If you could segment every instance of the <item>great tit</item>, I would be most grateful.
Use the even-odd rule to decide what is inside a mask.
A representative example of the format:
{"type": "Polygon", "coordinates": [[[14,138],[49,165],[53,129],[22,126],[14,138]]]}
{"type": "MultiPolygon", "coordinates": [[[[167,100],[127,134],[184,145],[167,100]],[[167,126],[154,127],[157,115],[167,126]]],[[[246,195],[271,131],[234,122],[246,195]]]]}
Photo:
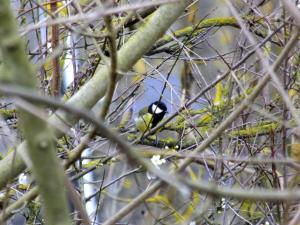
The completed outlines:
{"type": "Polygon", "coordinates": [[[148,106],[148,108],[146,107],[141,110],[140,110],[138,118],[135,120],[136,126],[136,127],[140,132],[144,133],[149,130],[153,128],[162,120],[164,116],[167,112],[167,109],[166,104],[160,101],[155,101],[148,106]]]}

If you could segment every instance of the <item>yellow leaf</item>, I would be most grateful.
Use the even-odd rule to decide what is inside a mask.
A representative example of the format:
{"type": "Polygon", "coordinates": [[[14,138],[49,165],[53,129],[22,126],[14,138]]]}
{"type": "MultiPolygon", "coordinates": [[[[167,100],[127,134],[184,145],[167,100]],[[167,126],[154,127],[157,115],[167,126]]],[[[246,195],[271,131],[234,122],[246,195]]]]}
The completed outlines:
{"type": "Polygon", "coordinates": [[[99,158],[98,160],[93,160],[87,163],[83,164],[83,168],[90,168],[94,166],[98,166],[101,165],[99,158]]]}
{"type": "Polygon", "coordinates": [[[251,220],[254,219],[260,218],[264,216],[263,213],[258,211],[259,209],[257,204],[259,204],[258,202],[247,200],[245,200],[242,205],[241,210],[243,216],[247,218],[247,217],[251,219],[251,220]]]}
{"type": "Polygon", "coordinates": [[[197,178],[197,177],[193,170],[189,167],[188,168],[188,172],[190,176],[190,177],[194,182],[197,178]]]}
{"type": "Polygon", "coordinates": [[[146,200],[148,203],[157,203],[161,204],[166,207],[172,211],[172,215],[175,217],[176,221],[177,219],[183,221],[181,220],[185,220],[184,219],[177,210],[174,209],[171,203],[167,197],[162,195],[156,195],[156,196],[149,198],[146,200]]]}
{"type": "Polygon", "coordinates": [[[298,92],[294,89],[290,89],[288,90],[288,94],[290,97],[294,97],[298,92]]]}
{"type": "Polygon", "coordinates": [[[46,3],[45,4],[47,11],[51,12],[52,11],[51,9],[51,4],[57,4],[56,5],[57,10],[55,11],[59,11],[59,16],[64,17],[68,16],[68,10],[64,3],[65,2],[58,2],[49,4],[51,3],[50,2],[46,3]]]}
{"type": "Polygon", "coordinates": [[[197,126],[199,126],[210,123],[212,121],[212,117],[213,118],[211,113],[209,112],[207,113],[206,113],[202,116],[200,118],[197,122],[197,126]]]}
{"type": "Polygon", "coordinates": [[[222,100],[223,94],[223,85],[221,81],[220,82],[216,84],[216,89],[215,96],[213,100],[214,107],[215,106],[220,106],[223,102],[223,98],[222,100]]]}
{"type": "Polygon", "coordinates": [[[261,152],[264,156],[270,156],[272,152],[270,147],[264,147],[261,152]]]}
{"type": "MultiPolygon", "coordinates": [[[[192,195],[192,200],[188,205],[188,206],[184,212],[183,212],[182,216],[184,219],[184,221],[188,221],[192,216],[194,212],[196,207],[200,201],[200,197],[198,193],[199,192],[193,192],[192,195]]],[[[190,176],[191,180],[195,181],[196,179],[197,181],[197,176],[191,168],[189,166],[188,171],[188,172],[190,176]]]]}
{"type": "Polygon", "coordinates": [[[292,131],[291,149],[291,153],[290,155],[292,159],[299,163],[300,161],[300,134],[299,129],[295,128],[292,131]]]}
{"type": "Polygon", "coordinates": [[[143,59],[140,59],[133,67],[134,71],[136,72],[136,76],[135,76],[133,81],[135,82],[139,82],[142,78],[142,75],[147,73],[146,68],[146,67],[145,63],[143,59]]]}
{"type": "Polygon", "coordinates": [[[53,67],[51,58],[49,57],[45,60],[44,67],[46,73],[46,77],[48,77],[45,79],[49,79],[51,78],[52,70],[53,67]]]}
{"type": "Polygon", "coordinates": [[[198,9],[198,4],[194,4],[190,7],[189,7],[187,20],[188,20],[189,23],[193,23],[194,25],[198,9]]]}
{"type": "Polygon", "coordinates": [[[271,48],[269,46],[265,46],[263,49],[266,56],[269,56],[271,52],[271,48]]]}
{"type": "Polygon", "coordinates": [[[300,163],[300,144],[298,143],[294,143],[292,144],[291,145],[291,158],[297,162],[300,163]]]}
{"type": "Polygon", "coordinates": [[[124,188],[129,189],[132,187],[132,181],[129,179],[125,178],[123,184],[124,188]]]}
{"type": "Polygon", "coordinates": [[[18,189],[23,190],[28,190],[28,189],[30,185],[24,184],[19,184],[17,185],[18,189]]]}
{"type": "Polygon", "coordinates": [[[145,63],[143,59],[138,60],[137,62],[133,67],[135,71],[139,74],[144,74],[148,71],[146,71],[146,67],[145,63]]]}
{"type": "Polygon", "coordinates": [[[146,201],[149,203],[162,203],[164,205],[170,205],[169,199],[165,196],[163,195],[156,195],[156,196],[148,198],[146,201]]]}

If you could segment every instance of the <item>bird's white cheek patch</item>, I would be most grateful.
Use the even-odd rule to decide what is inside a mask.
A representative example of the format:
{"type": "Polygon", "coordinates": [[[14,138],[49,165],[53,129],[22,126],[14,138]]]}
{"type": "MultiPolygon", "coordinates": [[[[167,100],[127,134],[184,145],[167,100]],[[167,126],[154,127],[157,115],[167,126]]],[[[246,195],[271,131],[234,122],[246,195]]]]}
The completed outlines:
{"type": "Polygon", "coordinates": [[[153,104],[152,106],[152,110],[154,113],[155,114],[159,114],[164,111],[157,106],[158,105],[153,104]]]}

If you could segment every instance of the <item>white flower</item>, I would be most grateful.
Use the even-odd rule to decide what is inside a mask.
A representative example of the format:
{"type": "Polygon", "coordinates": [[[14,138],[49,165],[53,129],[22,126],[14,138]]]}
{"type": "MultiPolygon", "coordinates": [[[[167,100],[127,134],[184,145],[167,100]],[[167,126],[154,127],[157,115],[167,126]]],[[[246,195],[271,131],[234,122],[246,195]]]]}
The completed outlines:
{"type": "MultiPolygon", "coordinates": [[[[159,155],[153,155],[151,159],[152,164],[158,169],[160,169],[160,165],[164,164],[165,162],[166,164],[166,160],[159,155]]],[[[151,180],[156,179],[156,176],[152,175],[151,173],[147,172],[146,174],[148,179],[151,180]]]]}
{"type": "Polygon", "coordinates": [[[166,161],[163,157],[162,160],[160,155],[153,155],[151,159],[151,161],[158,169],[159,167],[159,166],[165,163],[166,163],[166,161]]]}
{"type": "Polygon", "coordinates": [[[225,210],[226,206],[227,203],[225,198],[221,198],[221,206],[223,210],[224,208],[225,210]]]}

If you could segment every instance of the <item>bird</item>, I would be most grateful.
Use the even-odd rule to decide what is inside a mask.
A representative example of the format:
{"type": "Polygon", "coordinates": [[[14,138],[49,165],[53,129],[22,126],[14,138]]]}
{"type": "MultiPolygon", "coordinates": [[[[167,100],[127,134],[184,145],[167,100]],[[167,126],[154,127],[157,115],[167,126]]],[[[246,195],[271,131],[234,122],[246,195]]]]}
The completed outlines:
{"type": "Polygon", "coordinates": [[[138,117],[135,121],[136,127],[141,133],[144,133],[149,130],[155,127],[164,117],[167,112],[167,108],[166,104],[161,101],[156,101],[152,103],[147,107],[144,107],[141,111],[140,109],[138,117]]]}

